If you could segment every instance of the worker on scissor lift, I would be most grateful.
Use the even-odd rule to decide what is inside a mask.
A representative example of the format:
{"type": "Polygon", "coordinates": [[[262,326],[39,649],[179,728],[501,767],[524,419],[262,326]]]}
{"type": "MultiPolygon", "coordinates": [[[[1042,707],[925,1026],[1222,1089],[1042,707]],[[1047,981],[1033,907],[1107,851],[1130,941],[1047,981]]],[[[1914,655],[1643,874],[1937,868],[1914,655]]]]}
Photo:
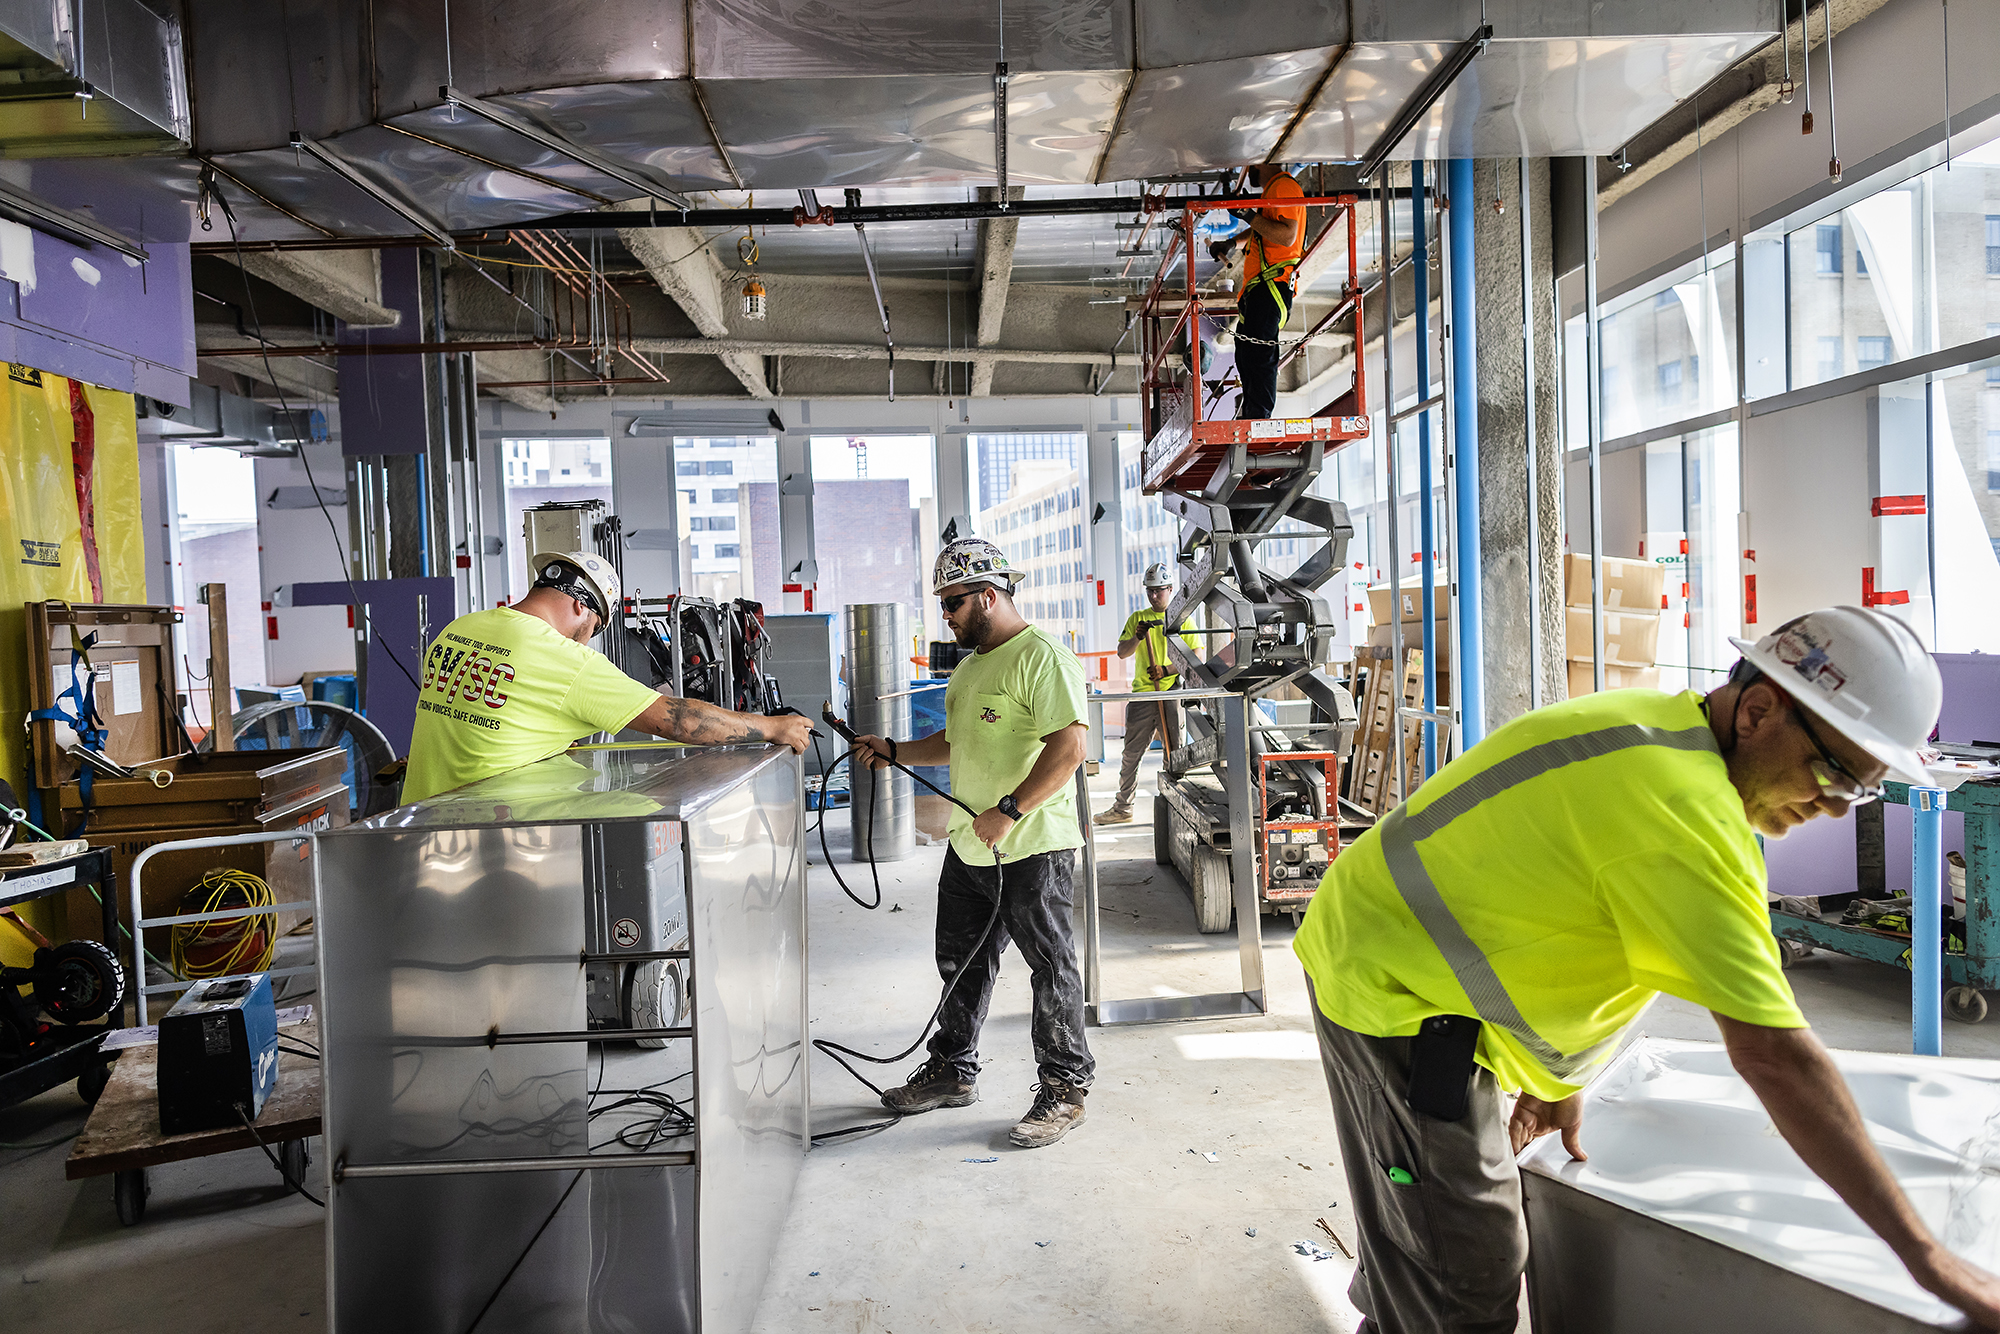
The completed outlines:
{"type": "Polygon", "coordinates": [[[593,552],[535,554],[535,586],[516,605],[469,613],[450,622],[426,651],[402,797],[406,804],[558,754],[582,736],[631,728],[695,745],[775,743],[802,753],[810,738],[810,721],[798,715],[766,716],[736,713],[699,701],[665,696],[629,677],[587,645],[620,607],[622,589],[615,569],[593,552]]]}
{"type": "MultiPolygon", "coordinates": [[[[1275,405],[1280,333],[1287,321],[1294,296],[1293,275],[1304,249],[1306,212],[1305,206],[1270,206],[1232,211],[1248,225],[1245,233],[1210,245],[1211,257],[1226,264],[1231,250],[1240,244],[1243,254],[1238,301],[1239,319],[1235,337],[1236,363],[1240,386],[1237,419],[1270,418],[1275,405]]],[[[1266,200],[1302,199],[1304,194],[1298,182],[1281,167],[1267,164],[1250,168],[1250,182],[1266,200]]]]}
{"type": "Polygon", "coordinates": [[[932,582],[947,626],[961,647],[976,650],[954,667],[946,693],[944,730],[899,743],[870,734],[857,738],[854,758],[877,770],[896,758],[906,765],[949,765],[952,795],[980,812],[976,817],[954,809],[940,882],[935,947],[940,972],[948,985],[926,1061],[881,1100],[903,1116],[977,1102],[978,1042],[1004,948],[1011,939],[1029,965],[1033,998],[1031,1039],[1039,1076],[1031,1109],[1010,1131],[1010,1142],[1024,1149],[1052,1145],[1085,1119],[1084,1100],[1096,1068],[1086,1040],[1083,989],[1071,929],[1075,851],[1083,843],[1071,784],[1084,757],[1085,701],[1082,667],[1075,653],[1021,615],[1012,592],[1024,577],[996,544],[968,537],[948,544],[936,559],[932,582]]]}
{"type": "Polygon", "coordinates": [[[1545,707],[1508,723],[1450,763],[1333,861],[1294,940],[1305,969],[1358,1232],[1359,1264],[1349,1289],[1368,1334],[1512,1334],[1528,1247],[1515,1155],[1552,1130],[1579,1161],[1582,1087],[1660,990],[1711,1010],[1732,1061],[1789,1145],[1891,1248],[1919,1284],[1989,1328],[2000,1328],[2000,1280],[1952,1254],[1929,1232],[1875,1147],[1842,1076],[1805,1023],[1783,972],[1768,914],[1765,863],[1757,840],[1878,798],[1883,778],[1926,784],[1922,746],[1938,718],[1943,689],[1937,666],[1907,625],[1873,610],[1837,606],[1792,619],[1756,643],[1732,640],[1744,656],[1713,693],[1612,690],[1545,707]]]}
{"type": "MultiPolygon", "coordinates": [[[[1179,681],[1169,650],[1163,619],[1173,593],[1173,572],[1167,562],[1157,562],[1145,569],[1144,580],[1149,606],[1131,614],[1121,632],[1117,650],[1120,658],[1137,658],[1132,687],[1135,692],[1172,691],[1179,681]]],[[[1093,816],[1094,824],[1105,825],[1131,822],[1139,765],[1157,732],[1164,753],[1180,745],[1180,704],[1174,700],[1129,701],[1125,707],[1125,735],[1118,793],[1111,807],[1093,816]]],[[[1200,641],[1193,635],[1177,633],[1188,651],[1201,655],[1200,641]]]]}

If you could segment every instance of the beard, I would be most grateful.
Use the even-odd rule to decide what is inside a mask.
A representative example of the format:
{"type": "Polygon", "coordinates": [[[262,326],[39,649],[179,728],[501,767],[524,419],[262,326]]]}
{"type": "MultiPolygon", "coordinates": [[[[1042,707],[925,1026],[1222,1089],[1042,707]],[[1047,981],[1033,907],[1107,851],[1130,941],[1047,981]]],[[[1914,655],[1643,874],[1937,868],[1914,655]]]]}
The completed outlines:
{"type": "Polygon", "coordinates": [[[990,630],[990,618],[984,607],[975,602],[966,608],[954,632],[956,643],[963,648],[977,648],[985,642],[990,630]]]}

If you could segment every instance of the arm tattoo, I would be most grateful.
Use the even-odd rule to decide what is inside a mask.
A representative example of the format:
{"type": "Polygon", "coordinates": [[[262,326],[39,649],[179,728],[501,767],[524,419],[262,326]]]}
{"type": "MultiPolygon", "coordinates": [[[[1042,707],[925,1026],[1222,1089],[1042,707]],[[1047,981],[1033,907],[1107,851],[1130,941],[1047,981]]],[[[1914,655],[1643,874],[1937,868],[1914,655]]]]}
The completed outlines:
{"type": "Polygon", "coordinates": [[[664,733],[670,739],[697,745],[760,744],[766,738],[749,718],[700,701],[668,697],[664,717],[664,733]]]}

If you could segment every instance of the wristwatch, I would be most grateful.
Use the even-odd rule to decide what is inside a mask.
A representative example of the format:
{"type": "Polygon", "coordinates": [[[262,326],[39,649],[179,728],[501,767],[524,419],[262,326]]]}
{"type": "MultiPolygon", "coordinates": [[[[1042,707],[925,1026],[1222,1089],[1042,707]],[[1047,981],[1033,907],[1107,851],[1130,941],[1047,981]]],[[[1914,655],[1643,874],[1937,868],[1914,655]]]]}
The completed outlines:
{"type": "Polygon", "coordinates": [[[995,804],[995,809],[1015,822],[1019,822],[1024,817],[1013,794],[1009,794],[1000,798],[995,804]]]}

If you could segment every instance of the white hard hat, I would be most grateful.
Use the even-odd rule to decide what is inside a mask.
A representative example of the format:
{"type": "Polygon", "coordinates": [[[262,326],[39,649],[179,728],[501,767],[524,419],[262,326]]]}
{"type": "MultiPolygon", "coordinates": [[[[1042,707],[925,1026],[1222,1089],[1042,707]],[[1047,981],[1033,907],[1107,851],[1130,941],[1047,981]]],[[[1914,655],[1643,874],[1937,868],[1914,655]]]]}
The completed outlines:
{"type": "Polygon", "coordinates": [[[933,594],[940,593],[944,588],[957,584],[991,583],[1011,592],[1027,575],[1015,569],[1002,549],[986,539],[974,537],[956,540],[945,547],[938,555],[933,572],[933,594]]]}
{"type": "Polygon", "coordinates": [[[1172,568],[1165,562],[1156,562],[1146,568],[1143,578],[1144,585],[1148,590],[1165,587],[1172,587],[1174,583],[1172,568]]]}
{"type": "Polygon", "coordinates": [[[602,622],[608,623],[622,604],[622,587],[618,574],[609,562],[592,552],[544,552],[535,554],[532,563],[535,587],[549,587],[591,604],[602,622]]]}
{"type": "Polygon", "coordinates": [[[1911,629],[1894,618],[1874,610],[1841,606],[1814,611],[1787,622],[1754,644],[1732,637],[1743,657],[1814,716],[1889,767],[1891,779],[1921,785],[1930,782],[1917,747],[1926,742],[1937,723],[1942,703],[1942,682],[1938,666],[1911,629]]]}

